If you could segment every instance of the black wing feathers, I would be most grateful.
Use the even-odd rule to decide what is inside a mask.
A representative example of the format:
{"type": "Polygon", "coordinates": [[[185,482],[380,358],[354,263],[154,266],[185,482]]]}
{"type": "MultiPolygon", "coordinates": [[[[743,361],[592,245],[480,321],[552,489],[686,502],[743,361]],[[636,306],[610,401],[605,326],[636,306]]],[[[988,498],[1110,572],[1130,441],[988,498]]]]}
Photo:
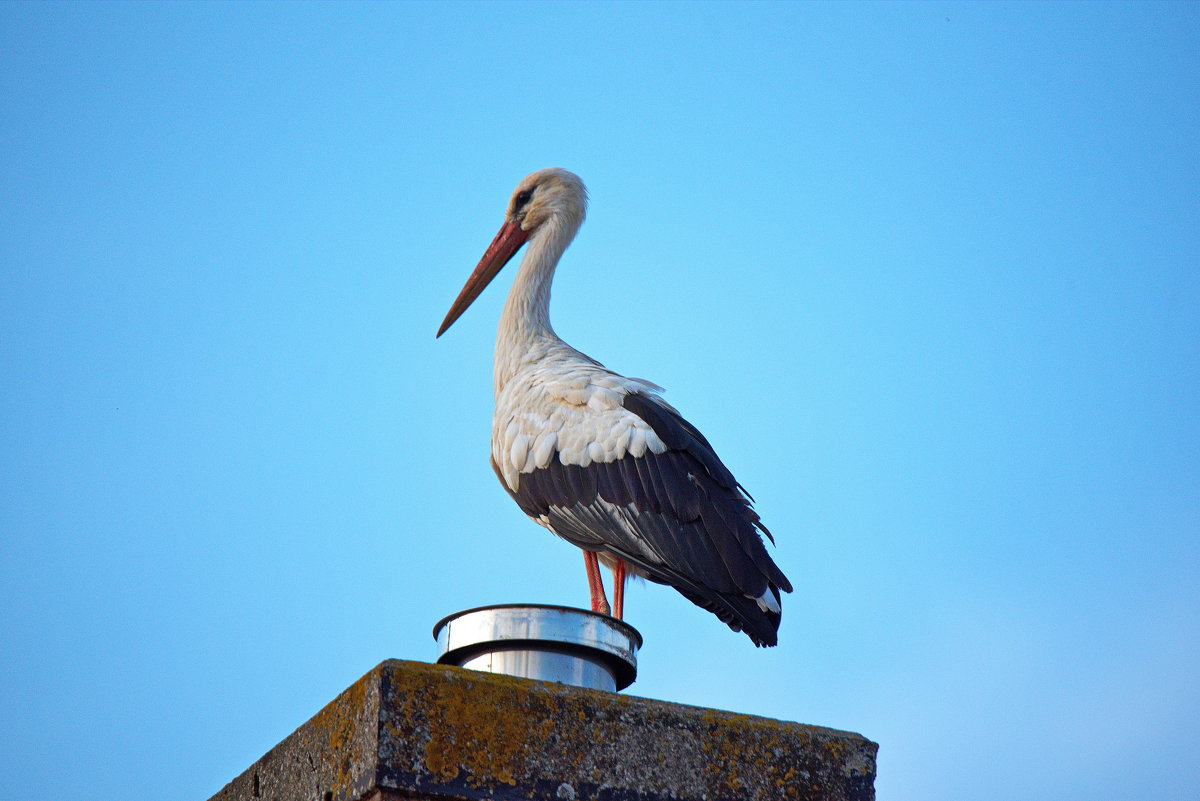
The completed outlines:
{"type": "Polygon", "coordinates": [[[758,532],[766,533],[747,496],[701,433],[671,409],[650,396],[630,392],[623,400],[623,407],[646,422],[669,449],[660,455],[647,450],[641,458],[628,456],[608,463],[593,462],[587,467],[563,464],[554,457],[546,467],[521,474],[515,491],[501,480],[522,510],[533,518],[545,518],[556,533],[580,547],[609,552],[640,568],[651,580],[673,586],[691,601],[717,615],[735,630],[744,630],[757,645],[775,645],[779,614],[763,610],[754,599],[769,591],[778,600],[780,590],[791,592],[792,586],[767,553],[758,532]]]}
{"type": "MultiPolygon", "coordinates": [[[[677,460],[676,468],[671,471],[674,475],[687,475],[686,458],[690,457],[704,466],[709,477],[728,493],[713,492],[710,485],[707,497],[705,521],[711,531],[723,528],[732,533],[737,542],[759,569],[777,586],[787,592],[792,590],[791,585],[767,553],[756,531],[761,531],[774,540],[750,505],[749,496],[719,459],[705,437],[678,414],[649,396],[631,393],[624,398],[624,407],[641,417],[672,450],[658,458],[671,457],[677,460]]],[[[738,553],[720,546],[722,553],[735,562],[741,561],[738,553]]]]}
{"type": "Polygon", "coordinates": [[[623,407],[639,416],[654,430],[656,435],[672,450],[684,451],[698,460],[720,485],[730,490],[737,490],[737,481],[720,460],[704,436],[680,416],[648,396],[630,392],[623,400],[623,407]]]}

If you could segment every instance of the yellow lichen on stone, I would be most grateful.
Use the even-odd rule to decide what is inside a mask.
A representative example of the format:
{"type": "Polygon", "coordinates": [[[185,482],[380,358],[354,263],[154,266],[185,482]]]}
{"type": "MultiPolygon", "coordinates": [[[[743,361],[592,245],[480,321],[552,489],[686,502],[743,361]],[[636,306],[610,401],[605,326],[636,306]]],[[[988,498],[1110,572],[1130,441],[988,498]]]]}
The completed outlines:
{"type": "Polygon", "coordinates": [[[827,738],[822,744],[824,748],[836,757],[840,759],[845,751],[845,746],[841,743],[827,738]]]}
{"type": "Polygon", "coordinates": [[[390,788],[402,797],[486,798],[497,797],[546,797],[584,801],[601,797],[667,797],[700,801],[860,801],[871,796],[875,745],[854,734],[798,724],[428,664],[387,661],[356,683],[237,780],[244,792],[221,794],[222,801],[258,796],[260,773],[264,797],[352,800],[369,797],[372,789],[390,788]]]}
{"type": "Polygon", "coordinates": [[[443,713],[438,721],[430,721],[430,739],[425,749],[426,766],[445,779],[453,779],[465,771],[467,781],[475,787],[498,782],[514,786],[530,730],[528,712],[513,700],[523,696],[494,677],[487,681],[478,681],[460,677],[455,681],[445,681],[434,686],[430,700],[443,713]]]}
{"type": "Polygon", "coordinates": [[[818,798],[841,801],[851,796],[836,794],[817,795],[811,790],[837,778],[831,770],[853,752],[854,745],[836,740],[837,732],[754,716],[670,704],[446,667],[405,663],[387,670],[385,685],[387,718],[380,720],[381,748],[388,740],[387,753],[398,775],[426,776],[428,781],[474,797],[488,797],[562,778],[589,795],[608,787],[668,786],[690,798],[795,801],[818,798]]]}
{"type": "Polygon", "coordinates": [[[794,765],[780,758],[784,753],[793,752],[798,739],[806,743],[812,740],[811,732],[783,722],[746,715],[708,710],[699,715],[704,729],[700,746],[708,759],[702,764],[707,786],[726,788],[737,797],[756,797],[769,788],[777,788],[790,798],[798,797],[802,791],[794,765]]]}
{"type": "Polygon", "coordinates": [[[359,720],[367,702],[367,693],[374,680],[373,672],[363,677],[315,715],[310,724],[314,733],[325,740],[321,752],[338,761],[333,767],[333,780],[330,789],[336,797],[346,797],[352,788],[354,778],[352,768],[355,761],[364,757],[359,751],[354,735],[359,727],[359,720]]]}

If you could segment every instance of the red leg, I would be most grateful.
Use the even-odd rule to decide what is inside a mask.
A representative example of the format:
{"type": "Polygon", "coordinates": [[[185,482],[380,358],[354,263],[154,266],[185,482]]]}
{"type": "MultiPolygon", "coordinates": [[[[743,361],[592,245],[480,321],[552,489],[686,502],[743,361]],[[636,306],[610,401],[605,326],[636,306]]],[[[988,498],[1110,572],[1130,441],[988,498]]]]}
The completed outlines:
{"type": "Polygon", "coordinates": [[[587,570],[592,611],[610,615],[610,607],[605,592],[599,568],[597,553],[584,550],[585,565],[587,570]]]}
{"type": "Polygon", "coordinates": [[[627,576],[626,564],[623,560],[618,558],[614,570],[614,614],[616,618],[623,620],[624,593],[627,576]]]}

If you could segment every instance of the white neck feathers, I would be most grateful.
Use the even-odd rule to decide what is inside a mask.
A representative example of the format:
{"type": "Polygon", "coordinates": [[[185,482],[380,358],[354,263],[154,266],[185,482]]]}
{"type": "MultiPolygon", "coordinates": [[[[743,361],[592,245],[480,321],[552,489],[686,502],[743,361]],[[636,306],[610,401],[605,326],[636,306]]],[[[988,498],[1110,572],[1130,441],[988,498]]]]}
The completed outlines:
{"type": "Polygon", "coordinates": [[[571,220],[564,215],[553,215],[540,225],[528,241],[525,253],[503,309],[498,328],[494,362],[494,390],[497,395],[523,365],[537,362],[550,352],[567,346],[555,334],[549,319],[549,306],[553,276],[559,260],[577,233],[582,219],[571,220]]]}

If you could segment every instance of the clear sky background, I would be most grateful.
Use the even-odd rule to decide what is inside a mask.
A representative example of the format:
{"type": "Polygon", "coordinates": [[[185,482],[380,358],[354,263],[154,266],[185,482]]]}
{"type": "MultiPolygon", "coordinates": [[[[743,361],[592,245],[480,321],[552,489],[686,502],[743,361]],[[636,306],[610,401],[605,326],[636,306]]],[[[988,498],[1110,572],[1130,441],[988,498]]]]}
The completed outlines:
{"type": "Polygon", "coordinates": [[[792,582],[777,649],[760,650],[665,587],[633,586],[626,616],[646,637],[634,694],[857,731],[880,743],[878,794],[889,801],[1194,798],[1200,774],[1200,160],[1200,4],[1166,4],[117,4],[3,3],[0,16],[0,786],[11,801],[66,787],[94,799],[207,798],[383,658],[434,660],[433,623],[459,608],[518,601],[587,605],[580,553],[522,517],[488,467],[493,334],[511,267],[440,341],[433,332],[499,225],[511,188],[532,169],[565,166],[589,183],[592,213],[560,269],[551,313],[561,336],[615,370],[659,382],[755,497],[792,582]]]}

